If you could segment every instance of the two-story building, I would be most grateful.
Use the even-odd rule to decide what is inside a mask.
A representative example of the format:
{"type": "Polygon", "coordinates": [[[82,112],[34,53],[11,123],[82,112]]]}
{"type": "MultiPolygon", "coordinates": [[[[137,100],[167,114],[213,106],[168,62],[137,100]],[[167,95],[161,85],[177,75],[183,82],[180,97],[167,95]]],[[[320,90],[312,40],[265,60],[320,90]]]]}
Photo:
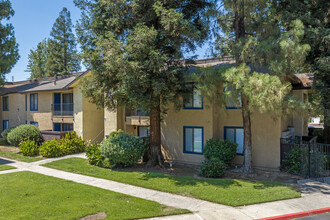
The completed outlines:
{"type": "Polygon", "coordinates": [[[2,122],[2,126],[1,130],[23,124],[32,124],[38,126],[41,131],[75,131],[86,140],[92,140],[100,142],[103,138],[104,122],[104,110],[96,108],[96,105],[90,103],[82,94],[79,88],[79,79],[90,73],[87,71],[77,73],[67,76],[62,76],[16,82],[8,83],[1,89],[1,111],[0,118],[2,122]]]}

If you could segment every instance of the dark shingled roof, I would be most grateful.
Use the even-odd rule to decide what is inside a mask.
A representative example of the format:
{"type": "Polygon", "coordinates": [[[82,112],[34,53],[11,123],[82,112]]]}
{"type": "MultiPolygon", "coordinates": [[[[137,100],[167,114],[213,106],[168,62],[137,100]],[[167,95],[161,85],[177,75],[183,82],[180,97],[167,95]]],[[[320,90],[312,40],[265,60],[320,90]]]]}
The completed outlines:
{"type": "Polygon", "coordinates": [[[5,95],[13,93],[25,93],[40,92],[53,91],[66,90],[78,79],[89,71],[86,71],[82,72],[72,73],[71,75],[52,77],[42,78],[38,79],[28,80],[16,82],[11,82],[7,83],[4,87],[0,88],[0,95],[5,95]]]}

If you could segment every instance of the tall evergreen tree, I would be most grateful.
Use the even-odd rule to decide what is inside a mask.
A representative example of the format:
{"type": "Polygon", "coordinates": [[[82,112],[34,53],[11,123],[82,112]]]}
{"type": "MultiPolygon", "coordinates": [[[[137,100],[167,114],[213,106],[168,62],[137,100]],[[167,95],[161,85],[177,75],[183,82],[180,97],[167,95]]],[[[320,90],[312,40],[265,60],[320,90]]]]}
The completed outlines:
{"type": "Polygon", "coordinates": [[[223,82],[225,86],[232,86],[236,91],[226,91],[225,95],[233,97],[240,97],[240,101],[242,108],[242,118],[244,130],[244,160],[243,171],[250,172],[252,168],[252,148],[251,111],[268,112],[273,113],[274,116],[283,114],[284,101],[291,88],[289,83],[285,82],[286,77],[299,71],[300,66],[305,60],[305,54],[309,47],[308,45],[300,45],[300,41],[303,34],[303,27],[301,21],[294,21],[288,29],[284,29],[279,21],[274,9],[273,9],[271,0],[258,0],[254,1],[244,0],[222,0],[222,6],[218,18],[218,22],[220,30],[217,40],[218,46],[220,49],[220,55],[232,55],[236,63],[235,67],[227,67],[214,71],[205,71],[199,78],[199,87],[203,96],[213,101],[217,101],[223,107],[225,99],[218,92],[219,84],[223,82]]]}
{"type": "Polygon", "coordinates": [[[42,78],[46,77],[47,72],[46,65],[50,52],[49,50],[48,43],[47,39],[42,40],[44,41],[38,43],[37,48],[34,50],[30,50],[30,53],[28,57],[28,64],[26,72],[30,72],[31,76],[30,75],[30,79],[42,78]]]}
{"type": "Polygon", "coordinates": [[[310,71],[314,73],[314,88],[316,92],[314,95],[315,100],[319,100],[314,107],[317,113],[324,115],[324,137],[325,143],[330,143],[330,48],[330,18],[329,14],[330,6],[330,1],[326,0],[313,0],[309,1],[291,0],[280,0],[273,2],[278,14],[281,14],[281,19],[283,26],[288,26],[293,20],[298,19],[302,21],[305,27],[305,33],[302,42],[310,45],[311,49],[308,54],[306,61],[310,68],[310,71]]]}
{"type": "Polygon", "coordinates": [[[4,83],[5,78],[5,74],[9,73],[14,65],[15,65],[19,58],[18,49],[18,45],[16,41],[16,39],[14,35],[14,29],[13,25],[7,22],[14,14],[14,10],[12,9],[11,4],[9,0],[0,0],[0,84],[4,83]],[[5,20],[5,23],[2,23],[3,20],[5,20]]]}
{"type": "Polygon", "coordinates": [[[93,102],[112,110],[123,106],[137,108],[141,108],[150,112],[150,128],[151,164],[162,164],[160,119],[161,121],[161,106],[166,106],[171,102],[178,103],[179,96],[184,89],[182,64],[179,60],[183,58],[183,50],[195,50],[195,45],[203,43],[207,36],[208,30],[208,24],[205,18],[205,10],[211,5],[209,1],[204,0],[184,1],[170,0],[164,1],[158,0],[135,0],[131,1],[121,0],[109,0],[105,1],[89,0],[75,0],[76,5],[82,10],[82,17],[77,31],[84,55],[84,60],[93,72],[93,76],[85,81],[84,92],[86,96],[91,97],[93,102]]]}
{"type": "Polygon", "coordinates": [[[52,30],[50,34],[51,37],[48,43],[49,50],[51,51],[47,60],[46,64],[47,76],[66,75],[80,70],[80,59],[77,52],[76,45],[76,40],[74,35],[72,31],[73,25],[70,16],[70,12],[64,7],[59,16],[53,26],[52,30]]]}

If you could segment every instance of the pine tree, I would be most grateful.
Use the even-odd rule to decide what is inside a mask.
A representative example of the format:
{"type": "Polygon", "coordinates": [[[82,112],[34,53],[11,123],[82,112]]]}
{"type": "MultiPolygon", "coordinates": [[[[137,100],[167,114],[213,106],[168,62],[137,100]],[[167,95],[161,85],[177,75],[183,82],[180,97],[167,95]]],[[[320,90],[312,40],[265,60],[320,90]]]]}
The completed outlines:
{"type": "Polygon", "coordinates": [[[64,7],[59,16],[53,26],[52,30],[50,34],[51,38],[49,40],[48,45],[50,53],[46,63],[47,76],[65,75],[70,74],[73,72],[77,72],[81,69],[80,64],[80,59],[77,53],[76,44],[76,40],[74,35],[72,31],[73,25],[70,16],[70,12],[64,7]]]}
{"type": "Polygon", "coordinates": [[[18,49],[18,44],[16,43],[16,39],[14,35],[14,29],[13,25],[7,22],[14,14],[14,10],[12,9],[11,4],[9,0],[0,0],[0,84],[4,84],[5,74],[9,73],[14,65],[15,65],[19,58],[18,49]],[[2,20],[5,20],[5,24],[2,23],[2,20]]]}
{"type": "Polygon", "coordinates": [[[48,42],[45,38],[42,42],[38,43],[37,48],[34,50],[30,50],[30,53],[28,57],[28,64],[26,72],[30,72],[31,76],[30,75],[30,79],[42,78],[46,77],[47,71],[46,67],[46,63],[50,53],[48,46],[48,42]]]}
{"type": "Polygon", "coordinates": [[[183,56],[183,50],[194,50],[196,43],[202,44],[208,35],[208,24],[204,16],[207,7],[211,6],[210,2],[204,0],[184,1],[170,0],[166,1],[142,0],[129,1],[119,0],[98,1],[94,0],[75,0],[76,4],[83,12],[77,31],[83,51],[85,63],[92,71],[93,75],[90,79],[85,81],[84,92],[86,96],[91,97],[93,102],[112,110],[118,107],[132,107],[137,109],[141,108],[150,112],[150,128],[151,164],[162,164],[160,120],[161,120],[161,106],[165,107],[171,102],[178,104],[179,97],[184,90],[183,75],[184,69],[179,61],[183,56]]]}
{"type": "MultiPolygon", "coordinates": [[[[219,84],[224,83],[224,87],[229,86],[235,87],[235,91],[223,93],[234,98],[240,97],[240,101],[242,106],[242,115],[244,131],[244,157],[243,172],[250,172],[252,169],[252,149],[251,112],[255,111],[272,113],[275,117],[283,114],[283,109],[286,97],[291,89],[290,83],[285,82],[286,77],[298,72],[305,59],[305,55],[310,46],[299,44],[303,35],[303,24],[299,21],[294,21],[286,30],[280,23],[270,0],[258,0],[254,1],[244,0],[222,0],[222,6],[219,12],[218,21],[220,30],[217,38],[217,47],[220,48],[220,55],[231,55],[235,59],[236,67],[226,67],[216,70],[206,71],[197,77],[199,82],[198,88],[201,90],[203,96],[213,102],[217,101],[221,107],[225,102],[225,98],[218,93],[219,84]]],[[[294,102],[291,97],[288,103],[294,102]]]]}
{"type": "Polygon", "coordinates": [[[305,33],[302,42],[310,45],[311,49],[307,56],[306,62],[310,68],[310,72],[314,72],[314,88],[316,92],[314,95],[314,100],[318,100],[314,106],[315,113],[318,114],[324,115],[324,139],[325,143],[330,143],[330,48],[330,22],[329,18],[330,2],[327,0],[299,1],[301,0],[280,0],[275,2],[274,6],[276,9],[277,13],[281,15],[281,20],[284,26],[286,26],[296,19],[300,19],[303,23],[305,27],[305,33]]]}

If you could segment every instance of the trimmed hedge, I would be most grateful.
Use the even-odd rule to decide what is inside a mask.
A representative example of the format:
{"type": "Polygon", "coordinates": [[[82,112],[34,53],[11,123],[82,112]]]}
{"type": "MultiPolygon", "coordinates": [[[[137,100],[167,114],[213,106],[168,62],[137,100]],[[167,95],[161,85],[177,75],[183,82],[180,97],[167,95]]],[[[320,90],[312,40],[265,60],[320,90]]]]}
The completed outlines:
{"type": "Polygon", "coordinates": [[[219,159],[223,161],[228,165],[230,165],[232,161],[235,157],[238,144],[228,140],[218,140],[214,138],[210,138],[206,143],[204,150],[204,155],[206,159],[207,160],[208,160],[214,157],[219,159]]]}
{"type": "Polygon", "coordinates": [[[14,129],[16,128],[14,127],[10,128],[8,128],[4,130],[3,131],[1,134],[1,135],[7,142],[7,137],[10,132],[14,129]]]}
{"type": "Polygon", "coordinates": [[[20,143],[24,141],[29,140],[35,141],[36,144],[40,144],[42,140],[40,131],[37,127],[33,125],[25,124],[26,125],[21,125],[15,128],[11,131],[10,132],[7,137],[7,141],[12,145],[15,146],[19,146],[20,143]]]}
{"type": "Polygon", "coordinates": [[[228,168],[225,162],[217,158],[214,157],[204,161],[203,162],[200,169],[200,175],[210,178],[216,178],[221,177],[224,173],[224,171],[228,168]]]}
{"type": "Polygon", "coordinates": [[[141,159],[144,154],[145,150],[146,150],[144,141],[138,137],[125,133],[121,130],[110,134],[109,138],[105,139],[100,145],[100,150],[102,155],[105,159],[105,162],[112,166],[130,166],[137,163],[141,159]]]}

